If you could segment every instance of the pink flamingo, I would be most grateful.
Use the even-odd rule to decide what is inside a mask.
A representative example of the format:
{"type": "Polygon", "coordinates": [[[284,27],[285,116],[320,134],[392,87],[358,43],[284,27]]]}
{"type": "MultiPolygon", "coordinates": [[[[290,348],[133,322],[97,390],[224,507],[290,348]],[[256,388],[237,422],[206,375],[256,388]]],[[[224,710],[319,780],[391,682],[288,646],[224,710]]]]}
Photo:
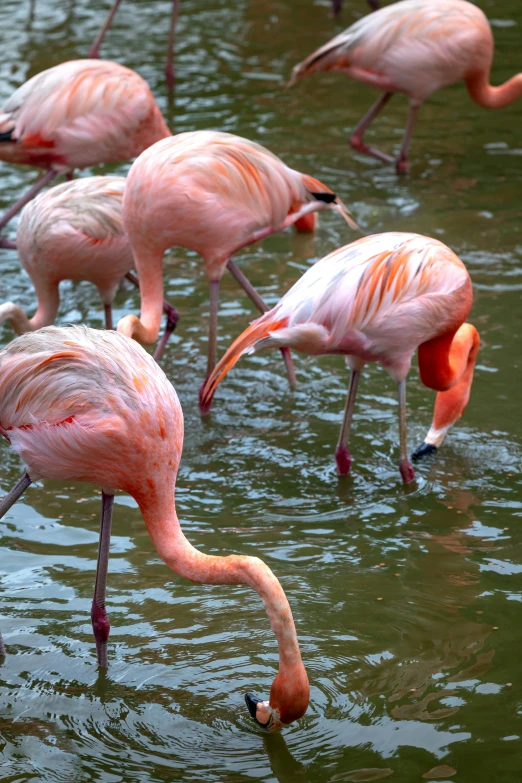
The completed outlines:
{"type": "MultiPolygon", "coordinates": [[[[262,313],[269,308],[230,257],[240,249],[294,224],[305,230],[312,228],[311,213],[324,209],[332,209],[340,213],[351,225],[356,227],[343,204],[331,190],[315,179],[291,169],[273,154],[258,144],[230,134],[212,131],[198,131],[180,134],[157,143],[140,155],[129,171],[124,197],[123,210],[124,224],[133,249],[135,265],[139,275],[142,307],[140,319],[133,315],[126,316],[118,324],[117,330],[145,344],[154,344],[158,335],[163,297],[162,261],[164,253],[169,247],[180,246],[201,254],[210,284],[210,309],[207,378],[216,364],[217,322],[220,279],[227,267],[262,313]]],[[[282,348],[291,384],[295,376],[288,350],[282,348]]]]}
{"type": "Polygon", "coordinates": [[[83,481],[102,486],[101,531],[92,615],[99,665],[107,667],[107,643],[110,627],[105,608],[105,594],[114,492],[119,489],[130,494],[137,501],[155,548],[166,564],[180,576],[200,584],[245,584],[256,590],[262,599],[279,646],[279,669],[271,688],[269,702],[247,694],[247,704],[252,715],[261,725],[274,730],[303,716],[309,702],[309,684],[301,656],[290,606],[278,580],[260,558],[232,555],[227,557],[209,556],[195,549],[184,536],[176,512],[174,498],[176,477],[183,446],[183,415],[175,390],[154,360],[136,343],[119,334],[80,327],[49,327],[21,336],[0,352],[0,429],[28,468],[13,490],[0,503],[1,518],[34,480],[42,477],[65,481],[83,481]]]}
{"type": "MultiPolygon", "coordinates": [[[[23,209],[17,233],[17,246],[22,266],[31,278],[38,298],[37,312],[29,319],[19,306],[9,301],[0,306],[0,324],[9,320],[17,335],[53,324],[59,308],[59,285],[62,280],[87,280],[97,286],[105,311],[105,327],[112,330],[112,301],[122,280],[125,276],[138,286],[138,280],[130,271],[134,269],[133,254],[123,227],[122,206],[125,178],[114,176],[96,176],[83,178],[61,184],[39,195],[23,209]]],[[[177,310],[164,301],[163,308],[167,314],[167,329],[169,336],[175,326],[178,318],[177,310]]]]}
{"type": "MultiPolygon", "coordinates": [[[[175,37],[180,5],[181,0],[172,0],[172,7],[169,31],[169,39],[165,74],[168,88],[171,92],[175,86],[174,55],[175,37]]],[[[89,58],[98,58],[100,47],[122,0],[114,0],[105,21],[99,31],[94,42],[89,51],[89,58]]]]}
{"type": "Polygon", "coordinates": [[[415,234],[386,233],[366,237],[333,252],[312,266],[274,308],[253,322],[231,345],[205,384],[201,396],[202,406],[208,411],[217,385],[244,353],[283,345],[311,355],[344,354],[351,373],[344,417],[335,454],[339,476],[348,474],[351,464],[348,442],[359,376],[366,362],[379,362],[399,385],[400,471],[405,484],[414,480],[414,472],[408,458],[406,431],[406,379],[414,352],[418,350],[420,378],[426,386],[437,391],[433,421],[425,441],[413,455],[418,458],[440,446],[448,430],[461,416],[468,402],[479,343],[478,331],[465,321],[472,304],[471,280],[465,266],[453,252],[439,241],[415,234]]]}
{"type": "Polygon", "coordinates": [[[501,108],[515,101],[522,93],[522,74],[518,74],[497,88],[489,84],[494,47],[493,35],[486,16],[477,6],[463,0],[401,0],[364,17],[310,55],[293,69],[290,85],[318,71],[339,70],[354,79],[381,90],[383,94],[356,127],[350,139],[351,147],[387,162],[394,162],[393,157],[364,143],[364,133],[395,92],[404,93],[409,97],[410,111],[399,154],[395,162],[398,173],[408,171],[407,157],[412,133],[421,104],[436,90],[464,79],[471,98],[484,108],[501,108]]]}
{"type": "MultiPolygon", "coordinates": [[[[13,205],[0,219],[0,230],[40,190],[62,171],[127,160],[136,156],[153,143],[171,135],[147,83],[137,73],[116,63],[97,60],[78,60],[66,62],[37,74],[15,91],[0,110],[0,160],[43,168],[48,170],[17,203],[13,205]]],[[[0,246],[12,247],[12,243],[0,237],[0,246]]]]}

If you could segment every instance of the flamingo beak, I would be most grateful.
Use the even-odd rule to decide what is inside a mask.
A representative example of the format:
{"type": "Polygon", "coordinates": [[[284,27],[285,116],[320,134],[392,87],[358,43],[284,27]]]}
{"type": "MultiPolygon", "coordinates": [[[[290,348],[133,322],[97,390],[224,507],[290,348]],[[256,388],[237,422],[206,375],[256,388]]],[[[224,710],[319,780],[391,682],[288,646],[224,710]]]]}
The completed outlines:
{"type": "Polygon", "coordinates": [[[245,695],[245,701],[250,714],[256,723],[262,728],[267,731],[276,731],[281,729],[282,725],[277,711],[272,708],[268,702],[263,700],[250,692],[245,695]]]}
{"type": "Polygon", "coordinates": [[[412,460],[416,461],[428,455],[435,453],[438,447],[430,443],[424,442],[412,453],[412,460]]]}

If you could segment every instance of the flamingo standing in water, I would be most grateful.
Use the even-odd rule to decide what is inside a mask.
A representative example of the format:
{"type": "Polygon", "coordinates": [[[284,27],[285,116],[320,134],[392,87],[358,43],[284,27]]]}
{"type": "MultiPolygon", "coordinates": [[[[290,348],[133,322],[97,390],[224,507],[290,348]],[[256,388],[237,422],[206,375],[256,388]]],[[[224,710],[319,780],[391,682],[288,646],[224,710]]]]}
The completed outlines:
{"type": "Polygon", "coordinates": [[[136,343],[119,334],[80,327],[49,327],[21,336],[0,352],[0,430],[27,465],[27,470],[11,492],[0,503],[0,519],[34,480],[42,477],[65,481],[83,481],[102,486],[101,531],[92,616],[99,665],[107,667],[107,642],[110,626],[105,607],[105,595],[114,491],[118,489],[130,494],[138,504],[157,552],[173,571],[192,582],[207,584],[245,584],[256,590],[262,599],[279,645],[279,670],[271,688],[269,702],[247,693],[247,704],[253,717],[266,728],[275,729],[302,717],[309,702],[309,684],[301,656],[290,606],[278,580],[260,558],[232,555],[227,557],[209,556],[195,549],[184,536],[176,513],[174,495],[177,472],[183,446],[183,415],[175,390],[154,360],[136,343]]]}
{"type": "MultiPolygon", "coordinates": [[[[179,246],[195,251],[202,256],[210,286],[210,309],[207,378],[216,364],[217,322],[220,279],[227,267],[262,313],[269,309],[231,257],[240,249],[294,224],[305,231],[314,227],[312,212],[329,208],[340,213],[353,227],[357,227],[336,195],[316,179],[291,169],[264,147],[237,136],[216,131],[198,131],[180,134],[157,143],[141,154],[132,166],[127,177],[123,207],[124,224],[134,252],[135,265],[139,275],[142,307],[140,319],[133,315],[126,316],[118,324],[117,330],[145,344],[154,344],[158,335],[163,297],[162,263],[164,252],[170,247],[179,246]]],[[[288,349],[283,349],[291,384],[295,379],[288,349]]]]}
{"type": "Polygon", "coordinates": [[[364,133],[395,92],[404,93],[409,97],[410,111],[399,154],[395,161],[398,173],[408,172],[408,151],[415,122],[422,103],[436,90],[464,79],[471,98],[484,108],[501,108],[514,102],[522,93],[522,72],[516,75],[500,86],[494,88],[489,82],[494,49],[493,35],[487,18],[478,6],[463,0],[402,0],[364,17],[310,55],[293,69],[290,85],[318,71],[340,70],[353,79],[381,90],[383,94],[356,127],[350,139],[353,148],[387,162],[395,162],[393,157],[364,143],[364,133]]]}
{"type": "MultiPolygon", "coordinates": [[[[134,268],[132,251],[123,227],[122,208],[125,178],[117,176],[98,176],[83,178],[61,184],[39,195],[24,207],[17,232],[17,247],[22,266],[32,280],[38,299],[37,312],[29,319],[19,306],[9,301],[0,306],[0,324],[8,320],[18,335],[53,324],[59,308],[59,285],[62,280],[87,280],[97,286],[105,311],[105,328],[112,329],[112,301],[122,280],[125,276],[138,286],[138,280],[131,272],[134,268]]],[[[177,323],[178,313],[169,303],[163,302],[163,308],[167,315],[167,339],[177,323]]]]}
{"type": "MultiPolygon", "coordinates": [[[[16,90],[0,110],[0,160],[43,168],[48,170],[20,200],[15,203],[0,219],[0,230],[40,190],[62,171],[127,160],[137,156],[150,145],[171,135],[146,81],[134,71],[113,62],[94,60],[77,60],[63,63],[37,74],[16,90]]],[[[0,236],[0,246],[13,247],[12,243],[0,236]]]]}
{"type": "MultiPolygon", "coordinates": [[[[172,7],[169,31],[169,40],[165,73],[168,89],[172,91],[175,84],[174,57],[175,37],[180,5],[181,0],[172,0],[172,7]]],[[[121,0],[115,0],[89,51],[89,58],[99,58],[99,50],[105,36],[111,24],[121,2],[121,0]]]]}
{"type": "Polygon", "coordinates": [[[348,442],[359,376],[366,362],[379,362],[399,385],[400,471],[405,484],[414,480],[414,471],[408,457],[406,431],[406,379],[414,352],[418,350],[420,378],[426,386],[437,391],[433,421],[425,441],[413,455],[418,458],[440,446],[448,430],[461,416],[468,402],[480,337],[475,327],[465,322],[472,303],[472,284],[464,264],[448,247],[434,239],[408,233],[384,233],[363,238],[331,253],[311,267],[274,308],[252,323],[233,343],[218,364],[202,390],[201,401],[205,410],[209,409],[217,385],[244,353],[266,348],[286,346],[311,355],[344,354],[351,373],[344,417],[335,454],[338,473],[343,476],[349,472],[351,464],[348,442]]]}

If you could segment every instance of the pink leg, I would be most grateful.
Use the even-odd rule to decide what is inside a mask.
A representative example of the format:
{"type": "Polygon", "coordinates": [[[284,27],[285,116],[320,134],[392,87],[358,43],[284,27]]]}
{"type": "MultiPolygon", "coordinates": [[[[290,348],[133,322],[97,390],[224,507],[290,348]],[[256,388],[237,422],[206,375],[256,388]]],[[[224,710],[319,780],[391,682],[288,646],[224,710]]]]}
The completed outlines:
{"type": "Polygon", "coordinates": [[[342,8],[342,0],[332,0],[332,16],[334,17],[338,16],[342,8]]]}
{"type": "Polygon", "coordinates": [[[115,0],[108,14],[104,23],[100,29],[88,53],[88,57],[94,59],[99,59],[99,50],[106,33],[109,28],[121,2],[121,0],[115,0]]]}
{"type": "Polygon", "coordinates": [[[374,105],[362,119],[358,124],[349,140],[350,145],[357,150],[377,158],[385,162],[393,163],[394,159],[385,153],[375,148],[368,146],[363,140],[364,133],[369,126],[391,98],[394,93],[387,92],[382,94],[374,105]]]}
{"type": "MultiPolygon", "coordinates": [[[[157,362],[162,354],[170,336],[174,330],[179,319],[179,314],[176,308],[164,299],[163,306],[163,311],[167,317],[167,321],[164,334],[157,346],[153,355],[153,357],[157,362]]],[[[125,276],[129,281],[139,288],[139,281],[136,275],[129,271],[125,276]]]]}
{"type": "Polygon", "coordinates": [[[406,380],[402,380],[398,385],[399,407],[399,420],[400,442],[400,456],[399,469],[404,483],[407,484],[414,481],[415,475],[414,470],[408,458],[407,441],[406,408],[406,380]]]}
{"type": "Polygon", "coordinates": [[[0,219],[0,232],[7,224],[27,203],[33,199],[36,194],[58,175],[57,171],[50,169],[39,179],[36,182],[19,200],[8,209],[0,219]]]}
{"type": "Polygon", "coordinates": [[[106,669],[108,665],[107,652],[107,643],[110,631],[110,625],[105,606],[107,576],[114,495],[107,495],[102,489],[102,499],[101,522],[95,588],[94,596],[91,609],[91,617],[97,652],[98,665],[106,669]]]}
{"type": "Polygon", "coordinates": [[[416,104],[412,102],[410,105],[410,109],[407,123],[401,146],[400,152],[396,162],[396,171],[401,174],[409,172],[409,165],[407,161],[407,157],[411,140],[413,130],[420,107],[420,104],[416,104]]]}
{"type": "MultiPolygon", "coordinates": [[[[27,472],[26,472],[7,495],[0,501],[0,520],[16,502],[27,488],[32,482],[30,477],[27,472]]],[[[1,634],[0,635],[0,656],[6,656],[6,649],[1,634]]]]}
{"type": "MultiPolygon", "coordinates": [[[[208,354],[206,375],[205,380],[210,376],[217,362],[217,326],[218,316],[219,294],[219,280],[210,281],[210,303],[209,326],[208,354]]],[[[203,384],[199,391],[200,411],[205,412],[201,405],[202,393],[205,384],[203,384]]]]}
{"type": "Polygon", "coordinates": [[[351,372],[347,397],[345,407],[344,416],[336,449],[335,454],[338,475],[342,476],[348,474],[350,470],[352,461],[348,446],[350,432],[353,415],[355,400],[361,371],[353,370],[351,372]]]}
{"type": "MultiPolygon", "coordinates": [[[[227,263],[227,267],[237,281],[261,313],[265,313],[270,309],[244,274],[239,268],[235,262],[230,259],[227,263]]],[[[296,379],[295,371],[289,347],[281,348],[281,350],[284,360],[289,382],[291,388],[295,388],[297,382],[296,379]]]]}
{"type": "Polygon", "coordinates": [[[172,0],[172,9],[169,33],[169,39],[167,59],[165,69],[165,73],[168,90],[173,91],[175,83],[174,60],[174,53],[176,29],[179,13],[179,9],[181,0],[172,0]]]}

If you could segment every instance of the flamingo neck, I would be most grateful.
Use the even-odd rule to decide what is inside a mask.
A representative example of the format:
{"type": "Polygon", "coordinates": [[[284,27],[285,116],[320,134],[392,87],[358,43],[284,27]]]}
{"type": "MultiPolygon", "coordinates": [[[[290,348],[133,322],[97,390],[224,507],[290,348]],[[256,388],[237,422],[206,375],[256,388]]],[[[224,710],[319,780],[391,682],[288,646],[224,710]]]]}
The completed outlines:
{"type": "Polygon", "coordinates": [[[157,500],[149,490],[142,500],[136,497],[144,518],[149,534],[158,553],[168,566],[179,575],[193,582],[204,584],[245,584],[255,590],[261,597],[279,646],[279,671],[273,683],[270,696],[270,706],[279,712],[282,723],[289,723],[304,715],[309,699],[309,688],[308,679],[302,661],[294,623],[289,603],[279,582],[267,565],[257,557],[231,555],[222,557],[206,555],[192,546],[183,533],[176,513],[173,494],[169,500],[163,492],[157,500]]]}
{"type": "Polygon", "coordinates": [[[517,74],[501,85],[496,87],[492,86],[489,82],[489,72],[485,71],[481,71],[474,74],[466,80],[467,89],[472,99],[477,103],[485,108],[502,108],[512,103],[522,95],[522,73],[517,74]]]}
{"type": "Polygon", "coordinates": [[[118,322],[117,331],[145,345],[150,345],[156,342],[161,324],[163,309],[163,250],[151,248],[142,248],[134,246],[133,250],[135,262],[135,267],[138,273],[141,299],[141,311],[139,320],[134,314],[126,316],[118,322]]]}

